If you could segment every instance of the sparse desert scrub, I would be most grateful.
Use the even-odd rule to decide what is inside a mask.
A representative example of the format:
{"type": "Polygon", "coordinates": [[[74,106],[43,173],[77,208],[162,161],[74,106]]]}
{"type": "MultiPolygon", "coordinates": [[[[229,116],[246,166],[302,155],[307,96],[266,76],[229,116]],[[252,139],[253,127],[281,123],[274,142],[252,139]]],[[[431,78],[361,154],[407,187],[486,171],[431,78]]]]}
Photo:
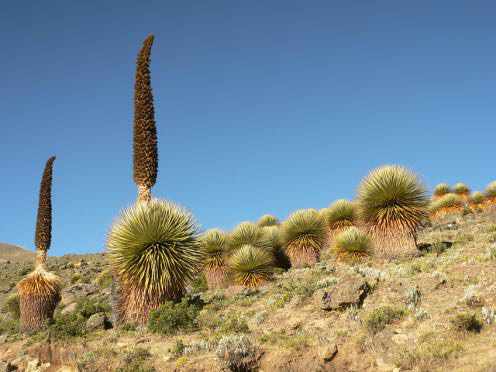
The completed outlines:
{"type": "Polygon", "coordinates": [[[269,214],[265,214],[257,221],[257,225],[261,227],[276,226],[280,224],[280,223],[277,217],[274,216],[269,214]]]}
{"type": "Polygon", "coordinates": [[[150,311],[157,308],[166,300],[176,300],[184,294],[186,285],[190,282],[201,268],[204,256],[197,239],[197,226],[191,214],[180,207],[170,202],[151,198],[149,202],[136,204],[124,210],[119,218],[112,227],[107,240],[108,257],[114,270],[120,278],[123,294],[120,306],[120,318],[126,321],[142,323],[146,322],[150,311]]]}
{"type": "Polygon", "coordinates": [[[270,237],[266,235],[263,228],[251,222],[246,221],[239,224],[232,231],[229,236],[229,252],[233,254],[244,245],[249,245],[265,250],[270,251],[272,248],[271,244],[270,237]]]}
{"type": "Polygon", "coordinates": [[[198,304],[190,303],[186,297],[183,297],[180,303],[176,303],[169,301],[164,302],[160,307],[152,311],[151,311],[148,323],[148,327],[152,332],[167,335],[175,334],[179,331],[191,331],[197,327],[197,318],[201,308],[198,304]]]}
{"type": "Polygon", "coordinates": [[[382,306],[373,310],[365,319],[365,323],[369,331],[374,334],[379,332],[383,330],[388,325],[402,318],[406,315],[406,309],[399,307],[386,306],[382,306]]]}
{"type": "Polygon", "coordinates": [[[233,277],[234,282],[238,285],[250,288],[254,288],[258,287],[270,279],[273,273],[273,256],[271,252],[251,245],[244,245],[233,253],[229,260],[229,267],[233,277]]]}
{"type": "Polygon", "coordinates": [[[225,287],[227,281],[228,269],[226,261],[226,254],[228,246],[228,237],[226,233],[218,229],[210,229],[200,236],[200,245],[206,256],[204,262],[204,267],[203,269],[207,283],[209,289],[225,287]]]}
{"type": "Polygon", "coordinates": [[[332,243],[333,238],[342,231],[347,228],[356,224],[357,216],[356,209],[355,205],[351,202],[345,199],[340,199],[331,204],[328,208],[323,209],[322,215],[327,225],[329,235],[329,239],[332,243]]]}
{"type": "Polygon", "coordinates": [[[372,240],[374,248],[374,252],[386,257],[393,257],[406,254],[413,254],[417,251],[416,246],[417,229],[423,219],[427,218],[427,207],[428,201],[424,186],[413,172],[403,167],[394,165],[380,167],[372,171],[361,183],[358,189],[358,196],[357,201],[360,218],[372,240]]]}
{"type": "Polygon", "coordinates": [[[463,332],[470,332],[479,333],[483,326],[481,319],[474,313],[464,312],[460,312],[451,319],[451,323],[455,330],[463,332]]]}
{"type": "Polygon", "coordinates": [[[435,186],[434,190],[432,199],[435,200],[439,199],[440,198],[449,193],[451,193],[451,189],[449,185],[445,183],[441,183],[435,186]]]}
{"type": "Polygon", "coordinates": [[[429,207],[430,214],[432,220],[438,220],[450,215],[456,214],[460,214],[463,210],[465,204],[463,200],[459,195],[453,193],[449,193],[442,197],[437,200],[432,202],[429,207]]]}
{"type": "Polygon", "coordinates": [[[349,227],[338,234],[335,238],[333,248],[338,259],[347,260],[351,260],[353,261],[367,256],[371,254],[371,241],[367,234],[356,227],[349,227]]]}
{"type": "Polygon", "coordinates": [[[261,355],[258,349],[250,340],[246,335],[230,335],[222,338],[219,342],[216,351],[217,356],[230,371],[237,372],[250,371],[255,370],[261,355]]]}
{"type": "Polygon", "coordinates": [[[297,211],[290,215],[286,221],[282,224],[281,237],[285,251],[290,260],[292,267],[302,267],[311,266],[320,260],[320,251],[324,248],[327,238],[326,224],[320,213],[313,209],[306,209],[297,211]]]}
{"type": "Polygon", "coordinates": [[[459,182],[460,183],[456,183],[453,187],[453,192],[458,195],[465,201],[466,201],[469,199],[470,193],[470,189],[466,184],[459,182]]]}
{"type": "Polygon", "coordinates": [[[36,256],[35,261],[35,269],[17,284],[17,290],[19,295],[20,317],[20,327],[22,332],[35,332],[46,326],[46,325],[53,317],[53,313],[60,299],[61,281],[59,277],[47,270],[46,266],[47,254],[51,244],[52,216],[52,207],[51,194],[52,186],[53,164],[55,157],[52,157],[47,160],[41,181],[39,199],[35,237],[36,256]]]}

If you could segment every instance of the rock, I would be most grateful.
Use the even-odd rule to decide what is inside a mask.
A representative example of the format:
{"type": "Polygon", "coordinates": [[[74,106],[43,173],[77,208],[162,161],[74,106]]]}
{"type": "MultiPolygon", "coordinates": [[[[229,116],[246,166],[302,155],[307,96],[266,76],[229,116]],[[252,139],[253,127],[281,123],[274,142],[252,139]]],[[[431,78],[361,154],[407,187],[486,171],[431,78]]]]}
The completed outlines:
{"type": "Polygon", "coordinates": [[[67,294],[71,294],[77,297],[85,297],[94,294],[98,292],[98,288],[95,284],[87,283],[77,283],[67,288],[63,291],[63,297],[69,295],[67,294]]]}
{"type": "Polygon", "coordinates": [[[324,292],[321,298],[321,309],[326,310],[340,310],[345,309],[353,305],[360,307],[370,290],[370,287],[366,280],[359,276],[349,276],[344,278],[333,288],[329,291],[324,291],[324,292]]]}
{"type": "Polygon", "coordinates": [[[419,243],[417,247],[419,251],[423,252],[424,253],[433,252],[437,254],[438,255],[442,253],[453,246],[453,242],[449,241],[441,241],[443,242],[429,243],[419,243]]]}
{"type": "Polygon", "coordinates": [[[76,304],[75,302],[68,305],[62,309],[61,314],[63,314],[63,315],[71,313],[75,311],[77,307],[77,302],[76,304]]]}
{"type": "Polygon", "coordinates": [[[336,344],[334,343],[332,343],[332,344],[325,348],[322,354],[322,360],[324,363],[328,363],[332,361],[334,359],[338,352],[338,348],[336,344]]]}
{"type": "Polygon", "coordinates": [[[86,323],[86,330],[91,331],[103,329],[107,329],[111,328],[111,324],[109,320],[105,314],[103,313],[98,313],[90,316],[86,323]]]}
{"type": "MultiPolygon", "coordinates": [[[[0,335],[0,344],[5,343],[7,339],[7,334],[2,334],[4,335],[0,335]]],[[[1,372],[1,368],[0,371],[1,372]]]]}
{"type": "Polygon", "coordinates": [[[46,363],[42,364],[41,363],[39,360],[40,359],[34,359],[28,362],[26,367],[25,372],[41,372],[45,371],[50,367],[50,363],[46,363]]]}
{"type": "Polygon", "coordinates": [[[0,259],[0,264],[10,264],[11,262],[10,260],[4,259],[0,259]]]}
{"type": "Polygon", "coordinates": [[[68,293],[69,294],[64,294],[61,299],[61,304],[65,306],[66,306],[77,301],[76,297],[74,294],[68,293]]]}

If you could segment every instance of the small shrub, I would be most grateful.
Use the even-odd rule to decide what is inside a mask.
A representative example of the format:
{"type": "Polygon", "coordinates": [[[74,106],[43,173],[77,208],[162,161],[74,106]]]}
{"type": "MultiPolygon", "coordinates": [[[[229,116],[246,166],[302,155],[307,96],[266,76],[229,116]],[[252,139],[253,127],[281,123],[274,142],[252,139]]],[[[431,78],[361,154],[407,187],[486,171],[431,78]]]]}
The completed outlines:
{"type": "Polygon", "coordinates": [[[6,319],[1,316],[0,317],[0,335],[5,334],[9,335],[17,333],[19,329],[19,321],[14,319],[6,319]]]}
{"type": "Polygon", "coordinates": [[[81,280],[81,275],[79,273],[75,273],[71,278],[71,284],[74,284],[81,280]]]}
{"type": "Polygon", "coordinates": [[[148,360],[150,359],[151,355],[149,351],[140,347],[136,347],[130,351],[125,354],[122,361],[124,366],[116,369],[116,372],[154,372],[156,368],[149,366],[148,360]]]}
{"type": "Polygon", "coordinates": [[[86,330],[85,325],[87,319],[77,312],[66,314],[60,314],[54,318],[54,322],[49,326],[53,336],[57,339],[64,339],[74,337],[80,337],[86,334],[86,330]]]}
{"type": "Polygon", "coordinates": [[[108,304],[95,299],[84,299],[78,303],[76,308],[76,312],[86,319],[89,319],[92,315],[103,312],[107,312],[107,313],[111,311],[111,306],[108,304]]]}
{"type": "Polygon", "coordinates": [[[175,334],[178,330],[189,331],[195,329],[197,326],[197,317],[201,307],[196,304],[190,304],[187,298],[183,298],[180,303],[174,303],[169,301],[163,304],[158,309],[151,311],[148,323],[148,327],[152,332],[167,335],[175,334]]]}
{"type": "Polygon", "coordinates": [[[388,306],[383,306],[373,310],[367,317],[365,320],[365,323],[369,331],[374,334],[379,332],[383,330],[388,325],[392,323],[397,320],[401,319],[406,313],[405,309],[388,306]]]}
{"type": "Polygon", "coordinates": [[[453,318],[451,319],[451,323],[456,330],[464,332],[471,332],[478,333],[481,331],[483,324],[482,322],[475,313],[462,312],[458,314],[453,318]]]}
{"type": "Polygon", "coordinates": [[[208,290],[208,286],[207,281],[204,274],[203,273],[199,273],[193,280],[191,283],[191,293],[199,293],[204,292],[208,290]]]}
{"type": "Polygon", "coordinates": [[[228,336],[224,336],[219,342],[216,352],[217,356],[226,366],[230,371],[237,372],[251,371],[256,368],[260,357],[260,354],[257,347],[253,345],[247,336],[241,335],[232,335],[228,336]]]}
{"type": "Polygon", "coordinates": [[[95,281],[97,285],[98,285],[103,289],[111,287],[113,278],[112,279],[112,274],[110,270],[108,269],[109,270],[105,270],[98,274],[95,281]]]}
{"type": "Polygon", "coordinates": [[[407,290],[406,297],[406,303],[409,308],[413,308],[417,307],[421,300],[422,295],[418,287],[412,287],[407,290]]]}
{"type": "Polygon", "coordinates": [[[8,296],[4,303],[2,310],[8,313],[9,313],[13,320],[17,320],[21,317],[20,316],[19,297],[17,293],[8,296]]]}
{"type": "Polygon", "coordinates": [[[169,350],[176,358],[182,355],[183,355],[185,349],[185,345],[181,339],[177,339],[179,340],[176,340],[174,346],[169,350]]]}

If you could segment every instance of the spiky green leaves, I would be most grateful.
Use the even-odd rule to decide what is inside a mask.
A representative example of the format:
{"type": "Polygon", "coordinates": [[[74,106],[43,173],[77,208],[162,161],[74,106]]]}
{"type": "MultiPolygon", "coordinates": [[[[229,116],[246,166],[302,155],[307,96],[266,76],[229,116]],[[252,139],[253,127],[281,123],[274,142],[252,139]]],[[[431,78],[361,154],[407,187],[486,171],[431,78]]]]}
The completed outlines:
{"type": "Polygon", "coordinates": [[[483,203],[485,200],[485,196],[482,192],[478,191],[474,191],[470,197],[470,202],[473,204],[479,205],[483,203]]]}
{"type": "Polygon", "coordinates": [[[273,257],[270,252],[250,245],[244,245],[237,249],[233,254],[229,261],[229,266],[236,284],[251,288],[260,286],[263,283],[269,280],[273,272],[273,257]]]}
{"type": "Polygon", "coordinates": [[[299,267],[308,266],[318,261],[320,252],[326,241],[326,224],[320,213],[313,209],[306,209],[297,211],[290,215],[286,221],[282,224],[281,237],[284,247],[293,267],[299,267]]]}
{"type": "Polygon", "coordinates": [[[359,212],[362,220],[368,225],[376,230],[402,230],[415,231],[421,220],[426,216],[428,201],[426,194],[425,188],[415,174],[402,166],[383,166],[372,171],[361,183],[358,190],[358,200],[359,212]]]}
{"type": "MultiPolygon", "coordinates": [[[[198,242],[197,235],[197,228],[192,215],[173,203],[157,199],[153,199],[147,203],[138,203],[124,210],[119,218],[112,227],[107,240],[108,257],[114,270],[125,290],[133,292],[133,298],[139,305],[133,304],[128,306],[151,306],[149,301],[154,301],[153,306],[157,306],[166,299],[176,298],[183,293],[186,285],[201,268],[204,255],[198,242]]],[[[140,309],[135,309],[135,313],[139,313],[140,309]]]]}
{"type": "Polygon", "coordinates": [[[265,214],[257,221],[257,225],[261,227],[274,226],[279,225],[279,221],[277,217],[274,216],[269,214],[265,214]]]}
{"type": "Polygon", "coordinates": [[[257,225],[251,222],[242,222],[231,232],[229,240],[229,248],[232,253],[244,245],[251,245],[258,248],[270,250],[271,248],[271,243],[267,235],[265,234],[263,229],[257,225]]]}
{"type": "Polygon", "coordinates": [[[357,217],[355,205],[351,202],[345,199],[341,199],[336,201],[327,208],[322,211],[322,215],[326,222],[328,226],[331,230],[335,229],[339,229],[344,227],[351,226],[355,223],[357,217]]]}
{"type": "MultiPolygon", "coordinates": [[[[49,249],[51,242],[52,218],[52,205],[51,196],[52,184],[53,164],[55,160],[55,156],[52,156],[47,160],[42,177],[40,186],[39,197],[39,204],[37,214],[35,237],[35,245],[36,249],[45,252],[49,249]]],[[[45,263],[42,259],[40,263],[45,263]]]]}
{"type": "Polygon", "coordinates": [[[209,229],[199,238],[201,249],[205,252],[206,256],[204,262],[204,271],[207,282],[209,288],[222,287],[225,283],[227,269],[225,259],[228,246],[228,237],[226,233],[218,229],[209,229]]]}
{"type": "Polygon", "coordinates": [[[493,181],[486,187],[485,192],[484,192],[486,197],[492,199],[496,199],[496,181],[493,181]]]}
{"type": "Polygon", "coordinates": [[[444,216],[444,215],[462,210],[464,206],[464,202],[461,196],[453,193],[449,193],[438,199],[432,202],[429,207],[429,211],[436,217],[444,216]]]}
{"type": "Polygon", "coordinates": [[[145,195],[144,199],[149,199],[149,192],[156,181],[158,169],[157,132],[155,123],[153,99],[149,67],[150,63],[150,55],[154,37],[151,35],[144,40],[143,46],[138,55],[137,61],[135,83],[134,110],[134,131],[133,151],[134,165],[133,172],[134,180],[140,190],[140,194],[145,195]]]}
{"type": "Polygon", "coordinates": [[[454,194],[455,193],[459,195],[467,195],[470,193],[470,189],[469,188],[466,184],[462,183],[456,183],[453,187],[454,194]]]}
{"type": "Polygon", "coordinates": [[[371,250],[371,243],[370,239],[367,234],[355,227],[349,227],[337,235],[334,242],[334,248],[339,258],[340,257],[357,257],[364,256],[369,254],[371,250]]]}
{"type": "Polygon", "coordinates": [[[446,183],[440,183],[434,188],[434,192],[433,193],[434,197],[437,198],[441,197],[451,192],[450,186],[446,183]]]}

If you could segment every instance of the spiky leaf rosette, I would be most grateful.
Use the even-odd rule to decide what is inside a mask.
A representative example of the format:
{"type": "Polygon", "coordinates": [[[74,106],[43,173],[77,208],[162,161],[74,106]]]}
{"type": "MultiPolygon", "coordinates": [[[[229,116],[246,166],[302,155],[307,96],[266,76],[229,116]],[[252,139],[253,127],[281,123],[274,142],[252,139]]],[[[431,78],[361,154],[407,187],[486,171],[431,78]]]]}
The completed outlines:
{"type": "Polygon", "coordinates": [[[326,242],[327,237],[326,224],[320,213],[313,209],[306,209],[297,211],[290,215],[286,221],[282,224],[281,237],[286,253],[290,260],[292,267],[301,267],[310,266],[316,263],[320,257],[320,253],[326,242]]]}
{"type": "Polygon", "coordinates": [[[156,181],[158,169],[157,133],[154,115],[154,109],[149,66],[151,49],[154,39],[153,35],[149,35],[145,40],[137,58],[134,101],[133,156],[134,163],[133,174],[134,180],[139,190],[139,200],[149,201],[151,196],[150,191],[156,181]]]}
{"type": "Polygon", "coordinates": [[[17,290],[19,295],[20,315],[20,325],[21,331],[31,333],[39,330],[46,326],[47,322],[52,319],[55,308],[60,300],[61,282],[60,278],[54,274],[46,271],[41,265],[28,275],[17,284],[17,290]]]}
{"type": "Polygon", "coordinates": [[[487,203],[490,204],[496,204],[496,181],[493,181],[487,186],[484,192],[485,195],[487,199],[487,203]]]}
{"type": "Polygon", "coordinates": [[[345,259],[355,259],[363,257],[369,255],[371,252],[371,241],[367,234],[356,227],[349,227],[337,234],[334,243],[334,249],[338,258],[345,259]]]}
{"type": "Polygon", "coordinates": [[[244,245],[252,245],[258,248],[270,250],[271,248],[271,243],[261,227],[251,222],[243,222],[236,226],[230,234],[229,239],[229,249],[231,253],[235,252],[236,250],[240,248],[244,245]]]}
{"type": "Polygon", "coordinates": [[[273,271],[273,257],[269,251],[258,248],[251,245],[244,245],[234,252],[229,261],[229,266],[234,280],[236,284],[251,288],[259,287],[262,284],[271,278],[273,271]]]}
{"type": "Polygon", "coordinates": [[[280,225],[274,225],[270,226],[266,226],[262,228],[267,238],[270,242],[272,249],[271,248],[274,258],[274,265],[277,267],[287,269],[290,267],[289,259],[284,251],[281,236],[281,230],[280,225]]]}
{"type": "Polygon", "coordinates": [[[433,195],[433,199],[437,199],[451,192],[450,186],[446,183],[439,183],[434,189],[433,195]]]}
{"type": "Polygon", "coordinates": [[[37,214],[35,237],[35,245],[37,252],[37,264],[43,265],[46,261],[47,252],[50,247],[51,241],[52,219],[52,205],[51,194],[52,186],[53,164],[56,158],[53,156],[47,160],[42,177],[40,185],[39,198],[39,204],[37,214]]]}
{"type": "Polygon", "coordinates": [[[115,273],[119,278],[123,299],[120,317],[125,321],[144,323],[148,317],[149,311],[158,307],[165,301],[177,299],[184,293],[186,285],[201,269],[204,255],[198,242],[197,235],[197,226],[191,214],[175,204],[164,200],[153,199],[146,203],[138,203],[124,210],[119,218],[112,227],[107,240],[108,257],[115,273]]]}
{"type": "Polygon", "coordinates": [[[366,226],[373,242],[375,250],[383,256],[389,257],[416,252],[416,231],[422,220],[427,217],[427,210],[428,200],[424,186],[413,172],[401,166],[389,165],[374,169],[361,183],[358,189],[358,204],[359,216],[366,226]]]}
{"type": "Polygon", "coordinates": [[[337,234],[341,231],[346,228],[354,225],[357,218],[355,205],[351,202],[345,199],[340,199],[331,204],[329,207],[322,211],[322,215],[326,222],[327,226],[329,230],[329,234],[331,239],[337,234]]]}
{"type": "Polygon", "coordinates": [[[439,219],[444,217],[448,215],[460,213],[463,209],[465,204],[463,199],[459,194],[449,193],[438,199],[430,204],[429,209],[432,219],[439,219]]]}
{"type": "Polygon", "coordinates": [[[470,189],[469,188],[466,184],[462,183],[456,183],[453,187],[453,192],[467,199],[470,193],[470,189]]]}
{"type": "Polygon", "coordinates": [[[205,252],[206,256],[204,264],[204,271],[207,282],[209,288],[219,288],[224,286],[226,282],[227,266],[225,260],[225,256],[228,245],[228,237],[226,233],[218,229],[210,229],[200,236],[200,244],[203,251],[205,252]]]}
{"type": "Polygon", "coordinates": [[[482,192],[478,191],[474,191],[470,197],[470,203],[477,206],[482,205],[485,201],[485,196],[482,192]]]}
{"type": "Polygon", "coordinates": [[[257,225],[261,227],[274,226],[279,225],[280,222],[279,222],[278,218],[274,216],[269,214],[265,214],[257,221],[257,225]]]}

